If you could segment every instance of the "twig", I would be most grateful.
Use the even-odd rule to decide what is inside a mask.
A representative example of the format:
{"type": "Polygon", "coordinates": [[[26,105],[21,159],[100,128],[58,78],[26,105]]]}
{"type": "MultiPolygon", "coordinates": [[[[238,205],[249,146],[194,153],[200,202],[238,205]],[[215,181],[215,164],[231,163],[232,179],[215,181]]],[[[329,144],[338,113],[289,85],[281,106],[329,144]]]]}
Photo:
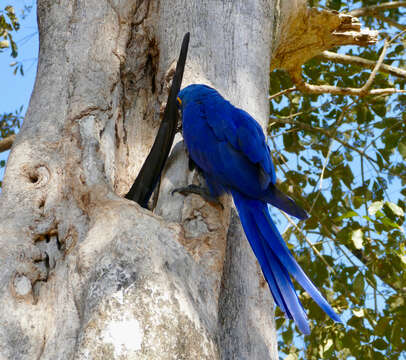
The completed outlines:
{"type": "Polygon", "coordinates": [[[385,134],[390,130],[397,126],[402,125],[402,122],[398,122],[386,128],[378,135],[365,147],[363,151],[366,152],[369,147],[377,141],[375,140],[377,140],[385,134]]]}
{"type": "MultiPolygon", "coordinates": [[[[320,177],[319,182],[319,189],[314,199],[310,208],[309,213],[312,213],[312,211],[321,193],[322,189],[322,185],[324,177],[324,173],[329,161],[332,147],[333,145],[333,141],[332,141],[336,136],[339,127],[347,111],[352,105],[355,102],[351,102],[351,104],[345,106],[336,122],[336,125],[333,133],[332,136],[329,141],[329,146],[327,155],[325,159],[320,177]]],[[[315,186],[314,184],[313,193],[316,188],[316,184],[315,186]]],[[[302,227],[303,229],[303,224],[302,227]]]]}
{"type": "Polygon", "coordinates": [[[336,275],[336,273],[334,269],[329,265],[327,261],[324,257],[318,250],[314,245],[307,237],[303,232],[302,229],[299,228],[289,215],[288,215],[282,211],[282,213],[292,226],[294,226],[296,230],[298,230],[303,236],[305,240],[312,249],[316,254],[323,262],[332,273],[336,275]]]}
{"type": "MultiPolygon", "coordinates": [[[[376,64],[374,61],[368,60],[360,57],[341,54],[336,53],[328,51],[325,51],[319,56],[325,59],[338,63],[345,64],[354,64],[362,66],[368,68],[373,69],[376,64]]],[[[402,69],[391,66],[390,65],[382,64],[378,71],[386,73],[399,77],[406,78],[406,71],[402,69]]]]}
{"type": "Polygon", "coordinates": [[[392,44],[395,40],[401,36],[406,33],[406,30],[404,30],[400,32],[395,36],[391,39],[389,40],[388,44],[392,44]]]}
{"type": "Polygon", "coordinates": [[[361,96],[365,95],[368,93],[371,86],[376,76],[377,72],[381,66],[383,62],[389,43],[386,39],[380,56],[376,64],[367,81],[364,85],[360,90],[360,91],[362,95],[361,96]]]}
{"type": "Polygon", "coordinates": [[[12,145],[15,140],[15,135],[11,135],[1,140],[0,141],[0,153],[6,151],[10,149],[12,145]]]}
{"type": "Polygon", "coordinates": [[[286,89],[275,94],[269,96],[268,99],[270,100],[277,97],[285,94],[288,93],[295,91],[296,91],[298,90],[294,87],[292,87],[287,89],[286,89]]]}
{"type": "MultiPolygon", "coordinates": [[[[303,111],[291,114],[287,116],[278,115],[278,118],[285,119],[291,119],[301,115],[306,114],[320,108],[320,106],[316,106],[303,111]]],[[[271,116],[270,119],[272,119],[271,116]]],[[[270,125],[271,127],[271,124],[270,125]]]]}
{"type": "Polygon", "coordinates": [[[359,8],[351,11],[347,14],[354,16],[354,17],[372,15],[377,13],[377,12],[406,6],[406,1],[398,1],[396,2],[389,2],[377,5],[370,6],[362,8],[359,8]]]}
{"type": "MultiPolygon", "coordinates": [[[[280,151],[278,149],[274,139],[272,137],[271,140],[274,146],[274,150],[279,154],[280,158],[285,166],[289,169],[287,170],[290,171],[289,165],[288,165],[280,151]]],[[[286,178],[287,176],[287,174],[285,170],[278,160],[278,164],[280,164],[279,168],[280,168],[286,178]]]]}
{"type": "Polygon", "coordinates": [[[402,24],[400,24],[394,21],[387,17],[378,14],[374,14],[373,17],[387,23],[391,26],[398,28],[400,30],[405,30],[406,28],[406,26],[402,24]]]}
{"type": "MultiPolygon", "coordinates": [[[[361,271],[361,273],[364,278],[373,289],[375,289],[386,301],[386,297],[381,291],[380,292],[368,277],[367,277],[361,271]]],[[[353,266],[358,267],[351,258],[342,248],[341,244],[336,244],[339,249],[340,249],[342,253],[353,266]]],[[[361,261],[363,265],[369,268],[366,264],[361,261]]],[[[374,273],[376,277],[377,276],[379,279],[379,276],[374,273]]]]}
{"type": "Polygon", "coordinates": [[[361,150],[351,145],[346,142],[335,136],[329,131],[325,129],[318,127],[313,127],[307,124],[300,122],[287,119],[272,118],[272,121],[281,123],[294,125],[298,127],[303,130],[307,130],[313,132],[319,132],[333,139],[341,144],[346,147],[364,156],[368,160],[376,163],[377,161],[366,154],[361,150]]]}

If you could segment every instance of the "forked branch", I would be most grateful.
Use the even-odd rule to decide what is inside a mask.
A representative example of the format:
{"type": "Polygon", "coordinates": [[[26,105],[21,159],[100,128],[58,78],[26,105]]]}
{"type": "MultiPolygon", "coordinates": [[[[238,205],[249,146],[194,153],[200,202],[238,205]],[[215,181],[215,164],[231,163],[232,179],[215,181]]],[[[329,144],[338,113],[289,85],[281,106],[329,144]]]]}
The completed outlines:
{"type": "MultiPolygon", "coordinates": [[[[323,51],[320,56],[323,59],[338,63],[345,64],[353,64],[361,66],[367,68],[372,69],[376,66],[376,62],[362,58],[357,56],[353,56],[341,54],[336,53],[328,51],[323,51]]],[[[381,64],[381,65],[378,71],[402,78],[406,78],[406,70],[398,68],[385,64],[381,64]]]]}

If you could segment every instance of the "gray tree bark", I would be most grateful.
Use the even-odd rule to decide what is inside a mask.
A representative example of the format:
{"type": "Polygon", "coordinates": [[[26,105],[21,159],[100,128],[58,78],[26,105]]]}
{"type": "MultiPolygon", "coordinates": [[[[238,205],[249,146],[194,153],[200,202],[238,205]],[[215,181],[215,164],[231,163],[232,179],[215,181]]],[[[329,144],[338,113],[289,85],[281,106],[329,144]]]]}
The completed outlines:
{"type": "Polygon", "coordinates": [[[211,84],[235,104],[251,113],[264,126],[268,121],[269,67],[280,24],[279,2],[270,0],[233,1],[139,0],[38,0],[40,50],[36,83],[24,124],[14,143],[8,162],[0,202],[0,359],[278,359],[271,295],[243,232],[229,198],[222,199],[224,210],[193,195],[170,194],[172,188],[200,180],[187,170],[187,158],[181,140],[174,148],[165,171],[154,213],[122,198],[132,184],[153,142],[183,34],[190,30],[191,41],[183,85],[201,83],[211,84]]]}

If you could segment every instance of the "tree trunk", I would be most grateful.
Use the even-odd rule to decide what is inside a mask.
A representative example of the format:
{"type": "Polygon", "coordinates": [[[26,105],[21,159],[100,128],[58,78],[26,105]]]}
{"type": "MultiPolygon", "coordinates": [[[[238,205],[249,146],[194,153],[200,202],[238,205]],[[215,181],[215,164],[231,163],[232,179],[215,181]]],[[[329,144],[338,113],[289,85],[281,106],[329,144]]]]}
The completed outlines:
{"type": "Polygon", "coordinates": [[[7,166],[0,203],[0,359],[278,359],[271,295],[245,237],[229,198],[222,199],[224,210],[195,196],[171,195],[171,189],[200,179],[187,168],[187,156],[180,141],[174,148],[167,165],[153,213],[121,197],[128,191],[153,142],[183,35],[190,30],[191,40],[183,84],[204,83],[212,85],[231,101],[249,112],[264,126],[268,118],[268,76],[272,50],[280,25],[279,2],[270,0],[202,1],[163,0],[159,1],[97,0],[60,1],[38,0],[40,48],[36,83],[24,124],[14,143],[7,166]]]}

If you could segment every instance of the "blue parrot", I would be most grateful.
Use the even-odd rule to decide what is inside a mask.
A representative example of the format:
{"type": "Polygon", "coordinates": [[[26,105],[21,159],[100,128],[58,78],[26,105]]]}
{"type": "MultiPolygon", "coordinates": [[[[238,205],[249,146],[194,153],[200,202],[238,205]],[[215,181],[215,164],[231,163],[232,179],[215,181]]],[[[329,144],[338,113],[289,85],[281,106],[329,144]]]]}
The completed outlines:
{"type": "Polygon", "coordinates": [[[335,321],[341,322],[339,317],[303,271],[289,250],[271,218],[268,209],[268,204],[272,204],[287,213],[300,219],[305,219],[309,216],[290,198],[276,188],[276,174],[262,128],[247,112],[235,107],[221,96],[215,89],[205,85],[193,84],[181,90],[178,95],[178,104],[182,112],[183,136],[190,158],[202,174],[207,184],[206,191],[193,186],[175,190],[184,194],[191,192],[198,193],[208,199],[215,199],[223,193],[231,193],[247,238],[255,254],[276,303],[290,319],[294,319],[301,332],[309,335],[310,329],[306,314],[299,300],[290,277],[294,277],[324,311],[335,321]]]}

